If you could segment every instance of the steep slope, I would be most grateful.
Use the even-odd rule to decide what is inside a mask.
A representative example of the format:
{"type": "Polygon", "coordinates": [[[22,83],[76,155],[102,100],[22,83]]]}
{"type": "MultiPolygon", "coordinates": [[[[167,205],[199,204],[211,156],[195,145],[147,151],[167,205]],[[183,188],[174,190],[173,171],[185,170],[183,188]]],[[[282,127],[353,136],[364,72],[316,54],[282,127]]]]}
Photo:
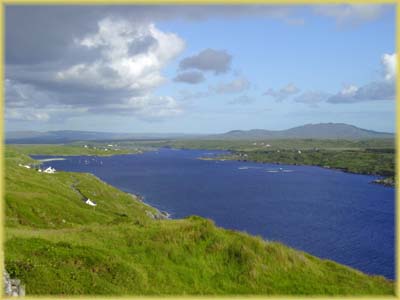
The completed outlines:
{"type": "Polygon", "coordinates": [[[191,217],[179,220],[160,220],[153,217],[160,214],[156,210],[142,203],[136,198],[111,187],[90,174],[59,172],[52,174],[44,174],[17,165],[30,162],[29,158],[12,150],[6,150],[6,210],[5,265],[11,276],[19,278],[25,283],[27,295],[64,294],[140,295],[195,294],[283,294],[334,295],[393,294],[393,283],[380,276],[370,276],[328,260],[322,260],[303,252],[297,251],[275,242],[270,242],[245,234],[216,227],[211,221],[198,217],[191,217]],[[87,206],[82,200],[89,197],[96,202],[96,207],[87,206]]]}

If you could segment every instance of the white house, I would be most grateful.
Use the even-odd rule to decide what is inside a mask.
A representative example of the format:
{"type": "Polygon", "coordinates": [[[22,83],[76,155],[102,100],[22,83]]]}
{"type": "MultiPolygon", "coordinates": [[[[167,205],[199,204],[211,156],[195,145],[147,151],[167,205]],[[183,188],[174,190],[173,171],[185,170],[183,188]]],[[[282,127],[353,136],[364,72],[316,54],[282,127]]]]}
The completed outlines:
{"type": "Polygon", "coordinates": [[[87,205],[93,206],[97,206],[97,204],[96,203],[92,201],[88,198],[85,202],[87,205]]]}
{"type": "Polygon", "coordinates": [[[50,166],[48,168],[43,171],[43,172],[47,173],[52,174],[56,172],[56,170],[50,166]]]}
{"type": "Polygon", "coordinates": [[[19,164],[19,166],[24,167],[28,169],[32,168],[28,165],[25,165],[19,164]]]}

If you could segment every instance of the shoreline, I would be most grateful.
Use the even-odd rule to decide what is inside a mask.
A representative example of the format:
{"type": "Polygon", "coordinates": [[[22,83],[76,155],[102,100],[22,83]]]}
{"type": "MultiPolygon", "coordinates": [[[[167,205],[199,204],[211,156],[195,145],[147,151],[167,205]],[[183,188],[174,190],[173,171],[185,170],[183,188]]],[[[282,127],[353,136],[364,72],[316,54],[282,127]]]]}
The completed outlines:
{"type": "Polygon", "coordinates": [[[65,158],[60,157],[56,157],[54,158],[40,159],[36,159],[41,162],[57,161],[62,161],[67,159],[65,158]]]}
{"type": "MultiPolygon", "coordinates": [[[[150,208],[155,210],[157,212],[154,214],[149,211],[145,211],[147,212],[149,217],[160,220],[161,219],[165,220],[169,220],[172,219],[170,213],[166,211],[161,210],[155,207],[144,201],[145,197],[141,195],[137,195],[129,192],[125,192],[130,195],[131,195],[132,198],[139,201],[150,208]]],[[[35,154],[33,155],[29,155],[31,158],[41,163],[49,162],[54,161],[61,161],[68,160],[64,157],[55,157],[42,159],[38,159],[33,157],[34,156],[41,155],[39,154],[35,154]]],[[[132,153],[126,153],[122,154],[112,153],[108,155],[95,155],[91,154],[87,155],[61,155],[64,156],[96,156],[100,157],[103,156],[111,157],[109,156],[126,155],[131,155],[142,154],[145,152],[141,151],[140,152],[132,153]]],[[[100,180],[103,181],[94,174],[90,172],[90,174],[94,176],[100,180]]],[[[53,155],[48,155],[42,154],[42,156],[51,156],[53,155]]],[[[113,186],[118,189],[120,188],[113,186]]]]}
{"type": "MultiPolygon", "coordinates": [[[[145,201],[145,197],[139,194],[135,194],[122,190],[116,186],[112,185],[113,187],[126,193],[130,195],[133,199],[137,200],[145,205],[153,211],[146,210],[145,213],[151,218],[155,220],[174,220],[171,218],[171,214],[166,211],[163,211],[153,206],[145,201]]],[[[214,160],[225,161],[229,160],[234,161],[246,162],[247,161],[232,159],[218,159],[218,157],[213,158],[209,157],[203,160],[214,160]]],[[[363,273],[367,274],[365,272],[348,265],[336,261],[334,262],[348,267],[363,273]]],[[[248,160],[247,162],[262,163],[263,165],[271,162],[260,162],[248,160]]],[[[373,275],[383,276],[389,280],[394,280],[392,278],[377,274],[368,274],[373,275]]],[[[95,174],[88,172],[92,175],[99,179],[100,181],[105,182],[105,181],[99,178],[95,174]]],[[[311,165],[302,165],[307,166],[321,167],[323,166],[311,165]]],[[[296,248],[292,248],[298,251],[304,251],[296,248]]],[[[345,172],[346,171],[339,169],[336,170],[345,172]]],[[[234,230],[238,232],[243,232],[240,230],[234,230]]],[[[199,157],[195,159],[202,159],[202,157],[199,157]]],[[[280,163],[272,163],[275,164],[280,165],[280,163]]],[[[333,170],[335,168],[327,168],[333,170]]],[[[286,164],[289,165],[295,165],[293,164],[286,164]]],[[[74,173],[80,173],[78,172],[71,172],[74,173]]],[[[190,148],[185,150],[191,150],[190,148]]],[[[64,158],[59,160],[65,160],[64,158]]],[[[358,174],[357,172],[352,174],[358,174]]],[[[256,236],[252,234],[248,235],[256,236]]],[[[323,258],[316,256],[321,259],[323,258]]],[[[346,173],[351,173],[350,171],[346,173]]],[[[224,228],[223,226],[219,228],[224,228]]],[[[314,254],[311,255],[315,256],[314,254]]],[[[94,155],[89,155],[92,156],[94,155]]]]}
{"type": "Polygon", "coordinates": [[[145,197],[141,195],[137,195],[132,193],[127,192],[131,197],[145,205],[157,211],[156,215],[149,211],[146,211],[147,214],[154,219],[163,220],[171,220],[171,214],[166,211],[161,210],[144,201],[145,197]]]}
{"type": "MultiPolygon", "coordinates": [[[[318,167],[324,169],[340,171],[346,173],[357,175],[378,176],[382,178],[377,178],[371,181],[370,184],[375,184],[382,185],[386,187],[390,187],[395,188],[395,181],[392,177],[388,176],[384,176],[379,174],[370,174],[358,172],[351,172],[344,168],[336,168],[327,166],[308,164],[295,164],[275,162],[262,162],[250,159],[248,160],[237,159],[233,157],[226,157],[220,158],[216,157],[212,158],[213,157],[200,157],[196,159],[202,160],[226,161],[249,162],[265,164],[287,165],[298,166],[318,167]]],[[[233,155],[235,154],[230,154],[233,155]]]]}

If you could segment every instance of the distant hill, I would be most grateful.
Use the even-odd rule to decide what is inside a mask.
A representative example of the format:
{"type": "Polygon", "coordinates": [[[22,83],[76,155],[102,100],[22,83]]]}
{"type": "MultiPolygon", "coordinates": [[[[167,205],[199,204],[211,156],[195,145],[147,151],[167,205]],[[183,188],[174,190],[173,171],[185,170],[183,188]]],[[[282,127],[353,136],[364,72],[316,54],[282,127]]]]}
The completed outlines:
{"type": "Polygon", "coordinates": [[[355,126],[341,123],[321,123],[319,124],[309,124],[285,130],[267,130],[263,129],[241,130],[235,130],[221,134],[205,135],[193,134],[171,133],[118,133],[106,132],[65,130],[44,132],[32,131],[11,131],[6,133],[6,143],[11,143],[20,144],[24,143],[29,144],[42,144],[67,143],[77,141],[125,140],[142,139],[210,139],[237,140],[278,139],[306,139],[310,138],[317,139],[351,139],[394,138],[394,133],[379,132],[360,128],[355,126]]]}
{"type": "Polygon", "coordinates": [[[244,130],[238,130],[230,131],[226,133],[208,136],[209,138],[216,139],[253,139],[310,139],[308,138],[317,139],[361,139],[384,138],[395,138],[393,133],[380,132],[359,128],[355,126],[342,123],[321,123],[319,124],[308,124],[284,130],[266,130],[262,129],[244,130]]]}
{"type": "Polygon", "coordinates": [[[171,138],[194,137],[194,135],[181,134],[177,133],[117,133],[107,132],[85,131],[63,130],[58,131],[50,131],[46,132],[32,131],[11,131],[6,133],[6,143],[14,144],[44,144],[67,143],[77,141],[90,141],[113,140],[145,139],[162,139],[171,138]]]}

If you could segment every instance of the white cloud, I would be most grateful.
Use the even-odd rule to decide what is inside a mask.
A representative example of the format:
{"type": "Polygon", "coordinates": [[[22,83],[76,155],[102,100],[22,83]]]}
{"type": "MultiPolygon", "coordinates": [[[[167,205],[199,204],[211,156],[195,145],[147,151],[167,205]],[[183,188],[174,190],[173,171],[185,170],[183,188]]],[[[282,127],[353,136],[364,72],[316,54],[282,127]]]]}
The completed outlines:
{"type": "Polygon", "coordinates": [[[296,87],[293,83],[290,83],[286,85],[278,90],[271,89],[271,88],[267,90],[264,94],[264,95],[269,96],[275,99],[275,101],[279,102],[284,100],[293,95],[297,94],[300,90],[300,89],[296,87]]]}
{"type": "Polygon", "coordinates": [[[355,25],[374,20],[379,18],[383,13],[385,9],[383,5],[352,4],[348,4],[344,5],[319,5],[314,8],[315,13],[335,19],[336,23],[339,25],[348,25],[346,24],[355,25]]]}
{"type": "Polygon", "coordinates": [[[322,102],[326,101],[326,100],[329,96],[329,94],[319,91],[308,91],[301,94],[294,99],[295,102],[299,103],[303,103],[311,107],[318,107],[318,105],[322,102]]]}
{"type": "Polygon", "coordinates": [[[341,92],[340,90],[340,94],[344,96],[352,96],[360,89],[357,86],[353,85],[349,85],[345,86],[342,90],[341,92]]]}
{"type": "Polygon", "coordinates": [[[101,58],[91,63],[77,64],[65,70],[58,72],[57,77],[59,81],[66,81],[79,82],[82,84],[90,86],[99,86],[110,89],[119,89],[124,88],[142,92],[156,87],[162,83],[164,79],[161,74],[161,70],[167,63],[178,55],[183,50],[185,45],[182,39],[172,33],[164,33],[157,29],[154,24],[136,24],[123,20],[115,20],[107,18],[98,23],[98,32],[75,42],[84,47],[100,49],[101,54],[101,58]],[[151,38],[152,43],[148,43],[146,48],[132,54],[131,49],[143,44],[143,41],[147,38],[151,38]]]}
{"type": "Polygon", "coordinates": [[[335,94],[328,97],[327,102],[332,103],[351,103],[369,101],[378,101],[393,100],[395,97],[395,90],[396,66],[397,62],[395,53],[391,54],[386,54],[382,55],[381,62],[383,70],[383,78],[376,81],[370,82],[366,84],[359,87],[352,85],[345,86],[342,90],[335,94]]]}
{"type": "Polygon", "coordinates": [[[396,76],[397,64],[397,58],[396,53],[392,53],[394,54],[385,54],[383,55],[381,60],[384,70],[384,76],[386,80],[395,80],[396,76]]]}
{"type": "Polygon", "coordinates": [[[309,91],[303,93],[294,99],[295,102],[303,103],[313,107],[317,107],[319,103],[326,102],[333,104],[347,104],[360,102],[377,101],[390,101],[395,99],[395,89],[396,67],[397,62],[396,53],[392,54],[386,54],[382,55],[381,63],[383,68],[382,77],[375,81],[370,82],[360,86],[352,84],[344,86],[341,90],[335,93],[328,93],[317,91],[309,91]]]}
{"type": "Polygon", "coordinates": [[[234,79],[230,82],[226,83],[221,83],[215,86],[210,87],[210,91],[211,90],[219,94],[235,93],[239,93],[249,89],[250,85],[250,83],[246,78],[242,77],[234,79]]]}
{"type": "Polygon", "coordinates": [[[158,119],[163,119],[167,117],[175,116],[180,115],[183,111],[183,107],[173,97],[167,96],[162,96],[146,95],[144,96],[132,97],[123,102],[115,104],[107,104],[100,107],[90,107],[89,112],[97,113],[106,114],[114,113],[122,115],[132,115],[141,119],[146,120],[152,121],[158,119]]]}
{"type": "Polygon", "coordinates": [[[182,108],[179,104],[173,97],[167,96],[147,96],[143,97],[139,97],[131,98],[128,102],[128,106],[132,107],[135,112],[135,115],[145,119],[156,119],[179,115],[183,112],[182,108]]]}
{"type": "Polygon", "coordinates": [[[48,120],[53,114],[57,115],[63,109],[72,113],[88,112],[99,113],[112,112],[151,120],[180,114],[183,109],[174,98],[166,96],[153,96],[154,90],[166,80],[162,74],[162,69],[184,49],[185,43],[181,38],[174,34],[160,31],[154,24],[140,24],[131,22],[124,19],[113,19],[107,18],[98,22],[98,31],[81,39],[75,39],[74,44],[81,48],[93,50],[97,54],[90,59],[64,68],[54,72],[47,86],[55,91],[46,90],[42,87],[8,81],[7,105],[15,110],[9,110],[10,116],[15,119],[28,118],[42,120],[48,120]],[[20,107],[29,106],[38,111],[27,112],[20,107]],[[72,105],[78,109],[71,110],[72,105]],[[19,105],[20,111],[15,107],[19,105]]]}

